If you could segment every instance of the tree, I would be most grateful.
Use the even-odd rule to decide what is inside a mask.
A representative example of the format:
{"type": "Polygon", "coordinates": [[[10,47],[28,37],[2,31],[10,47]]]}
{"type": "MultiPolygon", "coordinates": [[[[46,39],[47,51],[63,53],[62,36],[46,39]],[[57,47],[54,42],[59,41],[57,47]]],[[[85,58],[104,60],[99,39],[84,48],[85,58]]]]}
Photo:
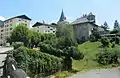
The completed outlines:
{"type": "Polygon", "coordinates": [[[102,27],[104,28],[104,30],[110,29],[109,28],[107,22],[105,21],[102,27]]]}
{"type": "Polygon", "coordinates": [[[101,39],[101,44],[102,42],[103,47],[109,47],[109,39],[106,37],[105,37],[101,39]]]}
{"type": "Polygon", "coordinates": [[[93,28],[92,33],[90,37],[90,41],[95,42],[93,41],[98,41],[98,39],[102,38],[100,37],[100,33],[98,32],[97,28],[93,28]]]}
{"type": "Polygon", "coordinates": [[[28,38],[29,30],[27,26],[23,24],[20,24],[16,26],[12,32],[10,37],[10,41],[13,42],[23,42],[26,47],[28,44],[28,38]]]}
{"type": "Polygon", "coordinates": [[[28,35],[29,47],[34,48],[32,47],[37,47],[41,41],[41,33],[34,31],[30,30],[28,35]]]}
{"type": "Polygon", "coordinates": [[[117,20],[115,20],[114,27],[114,29],[118,29],[119,28],[119,24],[117,20]]]}
{"type": "Polygon", "coordinates": [[[58,38],[63,37],[65,37],[71,40],[73,42],[72,46],[74,44],[75,45],[77,41],[76,41],[73,29],[73,26],[69,25],[64,25],[66,26],[57,26],[57,30],[56,35],[58,38]]]}

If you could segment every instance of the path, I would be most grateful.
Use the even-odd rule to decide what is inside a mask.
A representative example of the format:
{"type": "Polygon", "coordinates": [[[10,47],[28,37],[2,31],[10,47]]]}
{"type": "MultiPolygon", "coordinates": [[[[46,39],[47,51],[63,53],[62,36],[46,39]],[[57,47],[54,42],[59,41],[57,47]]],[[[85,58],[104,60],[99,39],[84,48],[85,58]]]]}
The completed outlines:
{"type": "Polygon", "coordinates": [[[120,68],[113,68],[111,69],[102,69],[98,70],[100,69],[92,70],[91,70],[85,73],[79,74],[81,73],[78,73],[68,78],[120,78],[120,68]]]}

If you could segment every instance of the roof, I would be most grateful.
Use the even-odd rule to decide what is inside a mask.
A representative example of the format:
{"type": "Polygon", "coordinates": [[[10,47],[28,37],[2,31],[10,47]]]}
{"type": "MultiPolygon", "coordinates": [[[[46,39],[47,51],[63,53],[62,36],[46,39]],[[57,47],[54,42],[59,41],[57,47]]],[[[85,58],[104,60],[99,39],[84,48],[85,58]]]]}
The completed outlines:
{"type": "Polygon", "coordinates": [[[82,23],[86,23],[90,21],[88,19],[84,17],[81,17],[72,22],[73,25],[82,23]]]}
{"type": "Polygon", "coordinates": [[[40,22],[36,22],[32,27],[43,26],[41,25],[48,26],[57,26],[57,24],[53,23],[49,24],[45,24],[40,22]]]}
{"type": "Polygon", "coordinates": [[[100,26],[98,26],[98,31],[105,31],[104,28],[103,28],[100,26]]]}
{"type": "MultiPolygon", "coordinates": [[[[33,20],[32,19],[25,15],[19,15],[21,16],[17,16],[7,19],[8,20],[16,18],[20,18],[29,20],[33,20]]],[[[5,21],[6,21],[6,20],[5,19],[5,21]]]]}
{"type": "Polygon", "coordinates": [[[35,27],[43,25],[43,23],[37,22],[31,27],[35,27]]]}
{"type": "Polygon", "coordinates": [[[85,17],[79,17],[81,18],[77,18],[74,22],[73,20],[72,25],[80,24],[87,23],[94,24],[92,25],[98,26],[98,25],[94,23],[91,21],[90,21],[85,17]]]}

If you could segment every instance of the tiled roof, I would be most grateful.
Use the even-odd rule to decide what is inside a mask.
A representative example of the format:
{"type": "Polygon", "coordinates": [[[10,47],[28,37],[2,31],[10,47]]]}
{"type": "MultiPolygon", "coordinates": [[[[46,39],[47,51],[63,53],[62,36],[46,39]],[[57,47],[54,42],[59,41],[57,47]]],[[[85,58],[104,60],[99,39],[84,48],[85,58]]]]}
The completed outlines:
{"type": "MultiPolygon", "coordinates": [[[[17,16],[7,19],[8,20],[16,18],[20,18],[30,20],[32,19],[30,18],[25,15],[19,15],[21,16],[17,16]]],[[[5,19],[5,21],[6,21],[6,20],[5,19]]]]}

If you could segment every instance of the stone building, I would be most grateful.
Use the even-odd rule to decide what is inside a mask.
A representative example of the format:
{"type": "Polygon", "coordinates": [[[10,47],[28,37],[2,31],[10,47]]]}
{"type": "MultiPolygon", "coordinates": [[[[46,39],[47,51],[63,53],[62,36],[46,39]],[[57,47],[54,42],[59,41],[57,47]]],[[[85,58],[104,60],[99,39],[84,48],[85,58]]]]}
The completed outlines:
{"type": "Polygon", "coordinates": [[[99,28],[99,31],[103,31],[100,26],[100,29],[99,27],[96,23],[95,25],[95,15],[94,15],[91,13],[90,12],[87,16],[86,14],[79,18],[78,18],[74,21],[72,23],[74,30],[75,36],[78,42],[79,41],[84,41],[89,40],[90,36],[92,34],[91,30],[92,32],[93,28],[99,28]]]}

